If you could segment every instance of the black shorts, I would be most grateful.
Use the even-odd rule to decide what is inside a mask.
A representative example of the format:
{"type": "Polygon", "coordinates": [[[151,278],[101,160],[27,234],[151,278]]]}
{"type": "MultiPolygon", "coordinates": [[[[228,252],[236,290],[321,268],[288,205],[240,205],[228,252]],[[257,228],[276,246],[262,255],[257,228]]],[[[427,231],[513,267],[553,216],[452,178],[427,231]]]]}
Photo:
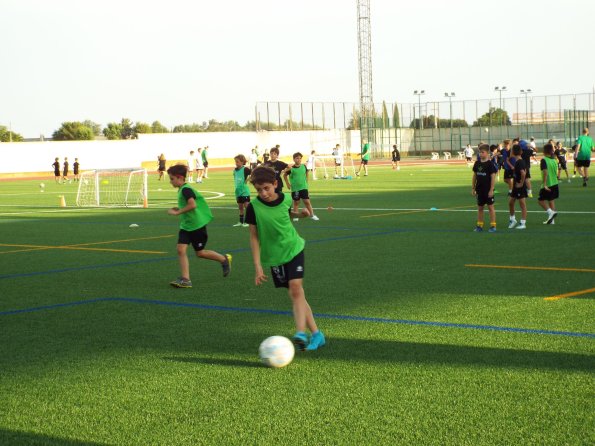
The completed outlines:
{"type": "Polygon", "coordinates": [[[565,158],[563,157],[558,157],[559,168],[562,170],[567,170],[567,162],[565,158]]]}
{"type": "Polygon", "coordinates": [[[488,197],[488,193],[486,192],[482,192],[478,191],[477,194],[477,205],[480,206],[490,205],[494,205],[495,200],[494,196],[490,197],[488,197]]]}
{"type": "Polygon", "coordinates": [[[558,185],[554,185],[549,187],[550,191],[546,191],[545,188],[541,188],[539,194],[538,201],[552,201],[558,198],[559,196],[559,189],[558,185]]]}
{"type": "Polygon", "coordinates": [[[240,197],[236,197],[236,201],[238,204],[249,203],[250,201],[250,196],[238,196],[240,197]]]}
{"type": "Polygon", "coordinates": [[[302,190],[296,191],[292,191],[292,193],[291,193],[293,201],[300,201],[300,199],[309,199],[308,189],[303,189],[302,190]]]}
{"type": "Polygon", "coordinates": [[[472,161],[472,158],[470,157],[466,157],[466,161],[468,162],[472,161]]]}
{"type": "Polygon", "coordinates": [[[514,171],[509,169],[504,169],[504,179],[513,179],[514,175],[514,171]]]}
{"type": "Polygon", "coordinates": [[[511,198],[517,199],[521,199],[529,197],[528,196],[527,190],[526,186],[524,186],[520,188],[513,187],[512,193],[510,194],[511,198]]]}
{"type": "Polygon", "coordinates": [[[63,176],[67,176],[69,172],[68,170],[64,170],[63,172],[63,176]]]}
{"type": "Polygon", "coordinates": [[[342,162],[335,161],[335,165],[336,167],[340,167],[342,164],[342,162]]]}
{"type": "Polygon", "coordinates": [[[361,162],[361,164],[367,165],[368,164],[368,160],[366,160],[362,159],[361,162]]]}
{"type": "Polygon", "coordinates": [[[191,231],[187,231],[180,228],[178,239],[178,244],[184,244],[188,245],[191,244],[196,252],[203,250],[206,246],[208,240],[207,229],[206,225],[198,229],[191,231]]]}
{"type": "Polygon", "coordinates": [[[208,161],[204,161],[203,164],[204,167],[207,168],[209,164],[208,161]]]}
{"type": "Polygon", "coordinates": [[[61,176],[60,172],[58,171],[54,171],[54,175],[57,177],[61,176]]]}
{"type": "Polygon", "coordinates": [[[400,157],[393,157],[392,160],[393,162],[397,162],[400,161],[400,157]]]}
{"type": "Polygon", "coordinates": [[[271,267],[271,272],[274,284],[276,288],[289,288],[289,281],[295,279],[300,279],[304,277],[304,252],[303,250],[287,263],[279,266],[271,267]]]}
{"type": "Polygon", "coordinates": [[[590,167],[590,163],[591,161],[590,159],[584,160],[577,160],[579,159],[575,160],[576,167],[590,167]]]}
{"type": "Polygon", "coordinates": [[[251,170],[254,170],[258,165],[258,163],[250,163],[249,165],[251,170]]]}

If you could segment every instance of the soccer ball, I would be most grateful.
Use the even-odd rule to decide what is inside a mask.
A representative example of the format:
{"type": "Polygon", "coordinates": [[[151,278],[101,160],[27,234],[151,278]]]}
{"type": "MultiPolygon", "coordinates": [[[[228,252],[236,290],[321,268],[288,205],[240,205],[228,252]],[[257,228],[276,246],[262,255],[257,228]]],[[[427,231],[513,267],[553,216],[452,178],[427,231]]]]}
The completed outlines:
{"type": "Polygon", "coordinates": [[[39,187],[42,189],[46,186],[45,185],[44,183],[40,183],[39,187]]]}
{"type": "Polygon", "coordinates": [[[259,356],[262,362],[268,367],[279,368],[283,367],[291,363],[295,353],[294,347],[291,341],[285,337],[281,336],[272,336],[267,338],[260,344],[259,351],[259,356]]]}

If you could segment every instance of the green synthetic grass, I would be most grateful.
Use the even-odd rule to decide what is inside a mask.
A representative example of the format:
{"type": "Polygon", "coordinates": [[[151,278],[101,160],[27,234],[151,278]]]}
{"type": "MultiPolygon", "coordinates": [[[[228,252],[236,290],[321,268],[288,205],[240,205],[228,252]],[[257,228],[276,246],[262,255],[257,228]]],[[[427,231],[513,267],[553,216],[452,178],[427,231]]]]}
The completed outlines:
{"type": "Polygon", "coordinates": [[[60,208],[58,195],[64,195],[69,206],[74,203],[76,184],[56,185],[52,180],[0,181],[0,445],[51,445],[348,444],[552,444],[594,444],[595,291],[549,302],[543,298],[595,288],[595,198],[593,188],[582,188],[579,181],[561,184],[556,226],[543,226],[544,214],[532,198],[526,231],[507,230],[505,183],[497,184],[498,233],[472,233],[476,220],[470,170],[463,165],[403,166],[400,172],[372,166],[369,178],[311,182],[312,201],[321,221],[301,220],[296,226],[307,242],[305,293],[329,342],[319,353],[299,354],[287,368],[276,370],[259,365],[257,345],[268,336],[293,334],[289,298],[270,284],[254,287],[247,228],[231,227],[237,220],[231,172],[213,171],[199,188],[206,197],[224,196],[209,201],[216,219],[209,225],[209,249],[234,253],[232,276],[223,280],[219,264],[191,258],[192,290],[172,289],[167,283],[179,275],[175,248],[178,218],[166,215],[167,207],[175,205],[175,189],[150,177],[150,208],[122,210],[60,208]],[[589,271],[470,268],[469,264],[585,269],[589,271]],[[489,330],[485,326],[535,330],[522,332],[489,330]],[[453,325],[417,325],[428,321],[453,325]]]}

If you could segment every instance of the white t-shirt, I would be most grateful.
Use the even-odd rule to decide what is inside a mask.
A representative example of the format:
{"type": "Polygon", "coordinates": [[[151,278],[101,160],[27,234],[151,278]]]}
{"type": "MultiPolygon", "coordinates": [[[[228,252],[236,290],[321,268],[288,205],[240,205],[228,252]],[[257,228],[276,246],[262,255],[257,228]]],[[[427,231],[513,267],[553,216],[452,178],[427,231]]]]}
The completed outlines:
{"type": "Polygon", "coordinates": [[[196,162],[196,158],[194,155],[190,155],[187,161],[188,168],[193,170],[194,168],[195,170],[196,162]]]}
{"type": "Polygon", "coordinates": [[[256,164],[258,160],[258,155],[255,153],[250,153],[249,158],[249,163],[252,164],[256,164]]]}
{"type": "Polygon", "coordinates": [[[315,166],[315,155],[310,155],[306,163],[306,166],[309,171],[313,170],[315,166]]]}
{"type": "Polygon", "coordinates": [[[474,153],[474,151],[472,147],[466,147],[465,150],[465,157],[470,158],[472,158],[474,153]]]}
{"type": "Polygon", "coordinates": [[[204,168],[204,167],[201,155],[199,154],[195,159],[196,169],[199,170],[203,170],[204,168]]]}
{"type": "Polygon", "coordinates": [[[343,159],[342,154],[340,149],[335,149],[337,148],[333,149],[332,154],[335,158],[335,163],[338,164],[342,164],[343,159]]]}

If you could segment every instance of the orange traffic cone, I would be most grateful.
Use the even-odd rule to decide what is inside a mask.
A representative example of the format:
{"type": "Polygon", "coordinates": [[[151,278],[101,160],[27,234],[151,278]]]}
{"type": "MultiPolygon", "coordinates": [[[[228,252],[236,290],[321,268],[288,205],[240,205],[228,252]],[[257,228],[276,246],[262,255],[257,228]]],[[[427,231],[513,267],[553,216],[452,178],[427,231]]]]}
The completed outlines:
{"type": "Polygon", "coordinates": [[[66,207],[65,197],[63,196],[59,196],[60,200],[60,207],[66,207]]]}

